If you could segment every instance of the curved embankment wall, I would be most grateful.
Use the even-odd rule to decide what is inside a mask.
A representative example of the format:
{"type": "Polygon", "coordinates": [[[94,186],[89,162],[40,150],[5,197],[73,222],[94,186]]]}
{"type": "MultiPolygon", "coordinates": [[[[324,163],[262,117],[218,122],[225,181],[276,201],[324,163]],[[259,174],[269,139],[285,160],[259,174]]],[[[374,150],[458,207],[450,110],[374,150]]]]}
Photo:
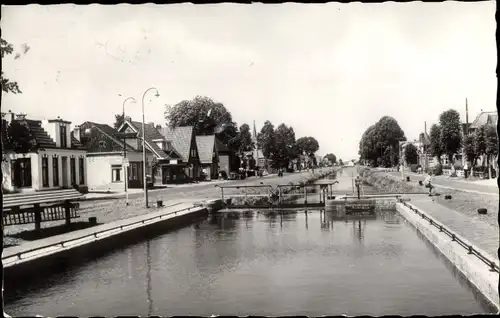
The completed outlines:
{"type": "MultiPolygon", "coordinates": [[[[287,187],[281,187],[282,194],[288,194],[292,191],[297,189],[297,186],[302,187],[300,186],[311,184],[332,174],[335,174],[341,167],[324,173],[315,173],[311,175],[307,176],[298,176],[298,180],[296,182],[290,181],[287,187]]],[[[234,197],[226,200],[226,204],[229,199],[232,205],[255,205],[268,204],[269,202],[267,195],[262,197],[234,197]]],[[[286,201],[292,201],[303,197],[302,193],[296,195],[288,196],[286,201]]],[[[261,190],[254,190],[254,194],[268,194],[268,189],[264,188],[259,189],[261,190]]],[[[316,193],[318,189],[314,188],[309,188],[307,193],[316,193]]],[[[246,190],[240,190],[238,194],[244,194],[246,190]]],[[[276,192],[274,195],[278,195],[276,192]]]]}
{"type": "Polygon", "coordinates": [[[125,247],[182,227],[191,224],[197,219],[204,218],[208,215],[208,211],[206,207],[201,207],[190,213],[176,216],[172,218],[167,218],[151,223],[147,223],[139,227],[135,227],[95,240],[89,241],[83,244],[64,249],[52,254],[43,254],[27,261],[10,266],[4,267],[4,282],[6,290],[15,290],[16,286],[36,283],[40,279],[44,279],[46,274],[54,272],[61,272],[65,269],[99,257],[115,249],[125,247]]]}
{"type": "MultiPolygon", "coordinates": [[[[471,285],[485,297],[492,309],[498,311],[500,308],[498,286],[498,273],[490,270],[488,265],[475,256],[467,253],[466,249],[451,238],[442,232],[428,221],[420,217],[403,204],[398,203],[396,207],[397,211],[420,233],[452,264],[471,285]]],[[[455,233],[455,236],[465,242],[485,256],[486,253],[464,238],[455,233]]]]}
{"type": "MultiPolygon", "coordinates": [[[[441,232],[427,221],[420,218],[401,203],[397,203],[396,208],[401,215],[439,251],[453,266],[457,270],[498,310],[500,305],[499,303],[498,284],[498,273],[494,272],[490,272],[488,266],[472,255],[467,254],[466,250],[455,242],[445,234],[441,232]]],[[[370,185],[380,192],[403,193],[426,193],[427,189],[413,181],[407,182],[387,173],[366,168],[360,168],[358,172],[365,183],[370,185]]],[[[469,242],[467,243],[480,251],[480,248],[469,242]]],[[[467,241],[464,237],[460,239],[467,241]]],[[[455,234],[457,238],[460,235],[455,234]]]]}
{"type": "Polygon", "coordinates": [[[364,183],[372,187],[381,193],[426,193],[427,189],[419,184],[418,182],[412,181],[408,182],[401,180],[401,177],[397,177],[386,173],[382,171],[379,171],[364,167],[358,168],[358,173],[362,179],[364,183]]]}

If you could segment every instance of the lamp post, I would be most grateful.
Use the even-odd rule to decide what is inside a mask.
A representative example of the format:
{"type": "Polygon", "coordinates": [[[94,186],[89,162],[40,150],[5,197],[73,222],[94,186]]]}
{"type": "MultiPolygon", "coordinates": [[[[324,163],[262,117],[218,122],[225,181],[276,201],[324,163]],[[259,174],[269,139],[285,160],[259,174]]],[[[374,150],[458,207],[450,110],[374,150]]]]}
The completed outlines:
{"type": "MultiPolygon", "coordinates": [[[[123,139],[123,143],[124,141],[123,148],[123,152],[124,161],[123,159],[124,177],[124,184],[126,196],[126,206],[128,206],[129,205],[128,200],[128,166],[126,163],[127,154],[126,149],[126,139],[125,134],[124,132],[123,139]]],[[[130,100],[132,103],[136,103],[136,101],[134,97],[128,97],[123,101],[122,114],[123,118],[123,122],[125,122],[125,106],[126,102],[130,100]]],[[[119,96],[123,96],[120,93],[119,96]]]]}
{"type": "Polygon", "coordinates": [[[143,159],[143,175],[144,191],[145,205],[147,209],[148,207],[148,201],[147,184],[146,163],[146,157],[145,138],[145,126],[144,105],[144,99],[146,94],[150,91],[155,90],[156,92],[155,97],[159,97],[159,94],[157,89],[153,87],[151,87],[144,92],[142,98],[142,137],[143,159]]]}

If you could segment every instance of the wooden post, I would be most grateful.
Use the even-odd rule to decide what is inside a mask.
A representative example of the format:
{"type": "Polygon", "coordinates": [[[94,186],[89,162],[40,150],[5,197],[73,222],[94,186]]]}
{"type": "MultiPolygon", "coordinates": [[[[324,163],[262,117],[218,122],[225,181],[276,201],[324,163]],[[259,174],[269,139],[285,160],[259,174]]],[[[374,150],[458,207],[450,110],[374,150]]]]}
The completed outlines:
{"type": "Polygon", "coordinates": [[[281,187],[279,186],[277,187],[278,191],[279,198],[278,203],[278,205],[281,205],[282,201],[282,196],[281,187]]]}
{"type": "Polygon", "coordinates": [[[304,191],[305,199],[304,204],[307,204],[307,188],[308,187],[304,186],[304,191]]]}
{"type": "Polygon", "coordinates": [[[35,229],[38,233],[41,229],[41,209],[40,204],[36,204],[34,205],[35,223],[35,229]]]}
{"type": "Polygon", "coordinates": [[[319,200],[321,204],[321,202],[322,198],[321,200],[322,195],[321,191],[322,192],[321,186],[319,186],[319,192],[318,190],[319,194],[319,200]]]}
{"type": "Polygon", "coordinates": [[[69,226],[71,222],[71,205],[69,201],[67,199],[64,203],[65,217],[66,225],[69,226]]]}
{"type": "Polygon", "coordinates": [[[221,198],[224,204],[224,192],[222,186],[221,188],[221,198]]]}

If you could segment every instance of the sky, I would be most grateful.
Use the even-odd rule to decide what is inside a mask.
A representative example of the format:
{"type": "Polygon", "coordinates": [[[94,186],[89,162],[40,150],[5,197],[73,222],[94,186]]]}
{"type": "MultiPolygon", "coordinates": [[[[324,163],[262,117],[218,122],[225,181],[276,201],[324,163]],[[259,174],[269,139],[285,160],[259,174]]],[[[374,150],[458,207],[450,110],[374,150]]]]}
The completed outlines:
{"type": "Polygon", "coordinates": [[[344,160],[356,159],[361,136],[368,127],[386,115],[396,119],[409,140],[416,139],[423,130],[436,123],[441,112],[451,108],[457,109],[465,122],[465,98],[469,106],[469,122],[481,112],[496,110],[496,81],[495,1],[465,3],[447,1],[439,3],[377,3],[281,4],[147,5],[50,5],[2,6],[2,38],[8,41],[20,55],[12,54],[2,60],[4,76],[18,82],[23,94],[2,94],[2,111],[22,112],[35,119],[60,117],[77,125],[86,121],[113,124],[114,114],[122,112],[123,99],[132,95],[138,103],[126,103],[126,114],[140,121],[142,94],[150,87],[158,88],[159,98],[151,91],[145,96],[145,121],[165,125],[164,107],[202,94],[224,104],[238,124],[255,122],[258,132],[267,119],[277,127],[282,122],[294,128],[297,137],[314,136],[320,144],[319,156],[330,152],[344,160]]]}

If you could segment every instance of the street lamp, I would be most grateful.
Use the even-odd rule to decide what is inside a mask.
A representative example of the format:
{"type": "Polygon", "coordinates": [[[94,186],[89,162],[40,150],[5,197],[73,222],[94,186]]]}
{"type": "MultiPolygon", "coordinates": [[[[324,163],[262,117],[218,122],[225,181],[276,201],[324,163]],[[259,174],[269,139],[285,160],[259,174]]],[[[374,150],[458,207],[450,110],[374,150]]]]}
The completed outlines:
{"type": "Polygon", "coordinates": [[[146,157],[145,138],[145,126],[144,105],[144,100],[145,96],[148,92],[153,90],[156,91],[155,97],[159,97],[159,94],[157,89],[153,87],[151,87],[144,92],[142,98],[142,136],[143,158],[143,173],[144,191],[144,195],[146,208],[148,208],[148,201],[147,184],[146,163],[146,157]]]}
{"type": "MultiPolygon", "coordinates": [[[[126,196],[126,206],[128,206],[129,205],[128,200],[128,166],[126,163],[127,154],[126,151],[126,137],[124,132],[123,136],[123,140],[124,144],[123,145],[123,149],[124,153],[123,154],[124,158],[123,162],[124,176],[124,180],[125,186],[124,184],[126,196]]],[[[128,97],[123,101],[122,114],[123,118],[123,122],[125,122],[125,106],[126,102],[130,100],[132,103],[136,103],[136,101],[134,97],[128,97]]],[[[121,96],[123,95],[119,94],[117,95],[121,96]]]]}

